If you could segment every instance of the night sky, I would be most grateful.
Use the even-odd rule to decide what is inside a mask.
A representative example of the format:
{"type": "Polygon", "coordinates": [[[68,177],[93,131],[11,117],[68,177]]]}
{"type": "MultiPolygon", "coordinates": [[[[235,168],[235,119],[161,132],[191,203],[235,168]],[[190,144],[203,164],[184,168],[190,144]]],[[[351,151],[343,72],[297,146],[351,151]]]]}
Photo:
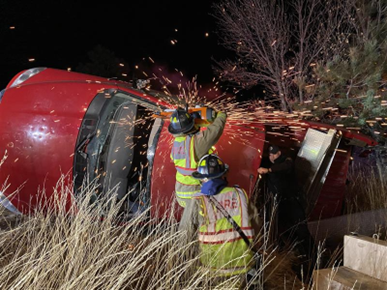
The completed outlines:
{"type": "Polygon", "coordinates": [[[98,5],[96,1],[86,1],[60,0],[54,1],[40,0],[34,1],[0,0],[0,7],[1,59],[0,88],[4,88],[14,75],[22,70],[40,66],[63,69],[71,67],[74,71],[77,65],[88,60],[87,53],[97,45],[101,45],[114,53],[117,57],[126,61],[133,70],[135,65],[149,64],[149,56],[155,61],[155,65],[166,67],[170,70],[179,69],[189,80],[197,74],[199,83],[209,83],[214,76],[211,67],[213,63],[212,58],[224,58],[225,51],[218,43],[215,20],[211,14],[214,1],[191,2],[174,0],[166,1],[107,1],[102,5],[98,5]],[[171,41],[177,40],[176,44],[172,45],[171,41]],[[31,58],[36,60],[30,63],[31,58]]]}

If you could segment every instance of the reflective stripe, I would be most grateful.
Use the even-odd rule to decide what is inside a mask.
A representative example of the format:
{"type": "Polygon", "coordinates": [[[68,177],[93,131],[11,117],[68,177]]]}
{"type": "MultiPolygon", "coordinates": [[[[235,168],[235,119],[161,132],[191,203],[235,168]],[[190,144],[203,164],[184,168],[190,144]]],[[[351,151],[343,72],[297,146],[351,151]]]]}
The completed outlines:
{"type": "MultiPolygon", "coordinates": [[[[199,189],[198,189],[200,192],[200,183],[194,184],[185,183],[185,179],[187,179],[187,176],[184,176],[183,179],[180,179],[180,177],[177,181],[176,179],[177,186],[180,185],[181,185],[188,188],[189,187],[193,187],[197,188],[199,185],[199,189]]],[[[185,189],[181,190],[179,188],[179,191],[190,191],[188,190],[183,190],[185,189]]]]}
{"type": "Polygon", "coordinates": [[[249,222],[247,214],[248,211],[247,196],[246,192],[242,189],[238,187],[234,187],[235,189],[238,193],[238,197],[240,204],[242,208],[241,215],[241,223],[242,221],[241,227],[247,227],[249,226],[249,222]]]}
{"type": "Polygon", "coordinates": [[[200,191],[200,181],[199,181],[195,179],[191,176],[183,175],[178,172],[177,171],[176,178],[176,187],[180,185],[189,186],[197,186],[199,187],[198,190],[200,191]]]}
{"type": "Polygon", "coordinates": [[[231,243],[213,244],[207,244],[199,243],[200,247],[202,251],[200,259],[203,265],[206,265],[207,269],[210,269],[210,273],[215,276],[227,276],[245,273],[254,265],[253,253],[250,249],[246,248],[246,244],[241,238],[231,243]]]}
{"type": "Polygon", "coordinates": [[[216,270],[216,273],[220,275],[219,276],[230,274],[234,275],[243,273],[247,272],[246,266],[238,267],[233,266],[228,269],[226,268],[228,267],[223,267],[220,269],[213,268],[213,270],[216,270]]]}
{"type": "Polygon", "coordinates": [[[209,267],[200,268],[199,270],[207,274],[208,270],[209,269],[212,274],[215,274],[215,276],[221,276],[219,277],[225,276],[229,276],[241,274],[248,272],[252,267],[252,265],[248,267],[244,266],[238,267],[234,266],[230,267],[227,267],[227,264],[220,269],[216,268],[208,268],[209,267]]]}
{"type": "Polygon", "coordinates": [[[183,198],[192,198],[193,195],[201,191],[193,191],[191,192],[180,192],[176,193],[178,197],[183,198]]]}
{"type": "Polygon", "coordinates": [[[191,174],[197,170],[194,168],[190,169],[192,168],[184,168],[177,166],[176,165],[176,170],[183,175],[193,175],[191,174]]]}
{"type": "Polygon", "coordinates": [[[174,141],[171,153],[172,160],[185,159],[185,141],[180,141],[182,142],[176,141],[174,141]]]}
{"type": "MultiPolygon", "coordinates": [[[[202,203],[205,210],[205,214],[203,222],[199,229],[199,245],[203,254],[200,259],[203,264],[213,269],[212,273],[217,276],[234,275],[247,272],[253,263],[253,254],[249,247],[227,218],[212,205],[207,196],[201,196],[202,203]]],[[[243,189],[226,187],[219,193],[213,196],[225,209],[241,228],[252,244],[254,232],[248,219],[247,209],[248,201],[247,196],[243,189]]]]}
{"type": "MultiPolygon", "coordinates": [[[[185,156],[186,162],[185,161],[186,166],[185,166],[188,170],[188,168],[192,169],[191,164],[190,147],[191,149],[191,138],[193,142],[193,140],[194,139],[189,136],[188,136],[185,141],[185,150],[186,158],[185,156]]],[[[197,166],[196,165],[194,169],[196,169],[197,166]]]]}
{"type": "Polygon", "coordinates": [[[194,138],[190,136],[176,137],[175,139],[171,153],[171,157],[175,165],[177,171],[176,176],[176,181],[175,192],[177,197],[184,198],[191,198],[196,193],[200,192],[200,181],[196,180],[191,176],[194,171],[196,171],[197,165],[194,156],[194,138]]]}
{"type": "Polygon", "coordinates": [[[194,151],[193,153],[194,147],[194,139],[189,136],[184,137],[177,137],[174,142],[171,153],[171,157],[175,164],[175,166],[178,172],[183,175],[191,175],[195,171],[197,167],[197,163],[194,159],[194,151]]]}
{"type": "MultiPolygon", "coordinates": [[[[237,220],[241,222],[240,226],[245,228],[249,227],[249,222],[247,213],[248,209],[247,201],[247,197],[245,193],[242,189],[228,187],[224,189],[217,195],[213,196],[225,209],[233,218],[237,217],[237,220]]],[[[208,208],[207,213],[208,224],[215,223],[221,219],[225,218],[222,213],[212,206],[207,197],[204,196],[203,200],[205,204],[206,208],[208,208]]],[[[222,229],[217,229],[217,231],[224,230],[222,229]]],[[[230,228],[232,228],[230,223],[230,228]]]]}
{"type": "MultiPolygon", "coordinates": [[[[177,197],[184,198],[192,198],[193,195],[199,192],[200,192],[200,183],[187,185],[189,184],[180,183],[180,180],[176,182],[175,187],[175,192],[177,196],[177,197]]],[[[185,180],[189,178],[191,178],[187,176],[182,177],[185,178],[182,180],[185,180]]]]}
{"type": "Polygon", "coordinates": [[[229,277],[233,276],[247,273],[253,266],[249,266],[235,267],[234,266],[235,270],[231,270],[234,268],[232,266],[230,270],[224,269],[224,265],[223,267],[219,269],[213,270],[210,272],[216,277],[229,277]]]}
{"type": "MultiPolygon", "coordinates": [[[[183,198],[191,198],[196,193],[200,192],[200,182],[192,177],[192,173],[197,170],[197,163],[195,159],[194,148],[194,136],[183,136],[179,137],[176,137],[174,141],[170,156],[174,163],[177,171],[176,176],[176,181],[175,192],[178,197],[183,198]]],[[[213,152],[213,149],[210,149],[209,152],[213,152]]]]}
{"type": "MultiPolygon", "coordinates": [[[[215,232],[211,232],[201,233],[204,235],[212,236],[214,235],[230,232],[234,231],[234,228],[230,228],[230,229],[223,230],[215,232]]],[[[247,231],[252,230],[252,227],[245,227],[247,228],[242,227],[241,228],[243,231],[247,231]]]]}
{"type": "MultiPolygon", "coordinates": [[[[228,231],[221,233],[212,233],[214,234],[208,233],[199,233],[199,241],[203,243],[210,243],[215,244],[220,243],[231,242],[241,238],[240,234],[236,231],[230,230],[232,231],[228,231]]],[[[247,238],[252,239],[254,234],[252,228],[248,228],[250,229],[242,229],[245,234],[247,238]]]]}

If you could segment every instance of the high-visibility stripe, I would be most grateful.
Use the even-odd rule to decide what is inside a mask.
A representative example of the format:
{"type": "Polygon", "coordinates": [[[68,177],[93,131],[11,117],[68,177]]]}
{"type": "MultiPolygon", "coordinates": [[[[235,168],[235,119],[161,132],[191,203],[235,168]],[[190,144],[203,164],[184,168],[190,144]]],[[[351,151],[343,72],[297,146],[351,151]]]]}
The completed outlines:
{"type": "Polygon", "coordinates": [[[223,267],[221,268],[223,269],[218,269],[213,267],[210,269],[215,270],[216,270],[220,272],[234,272],[234,270],[238,270],[239,269],[241,270],[247,268],[245,267],[229,267],[225,266],[223,267]]]}
{"type": "Polygon", "coordinates": [[[182,175],[187,176],[191,176],[194,171],[194,170],[179,168],[176,168],[177,172],[181,174],[182,175]]]}
{"type": "Polygon", "coordinates": [[[244,226],[245,225],[244,218],[245,217],[244,213],[245,209],[244,211],[245,208],[243,204],[242,203],[241,197],[241,193],[239,192],[237,188],[236,189],[238,193],[238,197],[239,203],[242,209],[240,214],[241,216],[241,226],[244,226]]]}
{"type": "MultiPolygon", "coordinates": [[[[174,163],[177,171],[176,174],[176,179],[175,192],[177,197],[184,198],[192,198],[192,196],[200,191],[200,182],[192,177],[192,173],[197,170],[197,161],[195,160],[194,145],[194,136],[182,136],[180,137],[176,137],[174,141],[170,156],[174,163]]],[[[214,150],[210,149],[210,153],[214,150]]]]}
{"type": "Polygon", "coordinates": [[[179,141],[176,140],[177,139],[176,137],[175,141],[174,141],[172,149],[171,154],[174,160],[185,159],[186,154],[185,153],[185,140],[179,141]]]}
{"type": "MultiPolygon", "coordinates": [[[[186,166],[184,167],[189,168],[191,167],[191,158],[190,154],[191,142],[191,138],[192,140],[194,139],[189,136],[188,135],[185,141],[185,151],[186,155],[185,160],[186,160],[185,162],[186,166]]],[[[195,167],[196,169],[196,166],[195,167]]]]}
{"type": "MultiPolygon", "coordinates": [[[[229,238],[225,240],[212,240],[214,241],[208,240],[204,240],[199,238],[199,242],[200,244],[213,245],[229,243],[234,243],[232,242],[238,241],[244,239],[239,235],[234,238],[230,239],[229,238]]],[[[246,236],[250,241],[250,243],[253,239],[253,237],[252,235],[250,236],[246,236]]]]}
{"type": "Polygon", "coordinates": [[[196,163],[195,161],[193,165],[192,163],[192,159],[190,158],[191,144],[193,144],[193,138],[189,136],[185,136],[187,137],[176,137],[172,147],[171,153],[171,157],[175,164],[176,165],[182,168],[191,168],[196,169],[196,163]]]}
{"type": "Polygon", "coordinates": [[[172,159],[177,167],[182,168],[187,170],[190,169],[196,170],[197,166],[197,164],[194,157],[194,138],[190,136],[187,136],[183,137],[179,137],[175,138],[172,149],[171,154],[172,159]]]}
{"type": "MultiPolygon", "coordinates": [[[[191,180],[193,178],[190,176],[185,176],[178,173],[176,176],[176,186],[177,190],[180,190],[181,187],[188,186],[188,187],[193,186],[198,187],[199,192],[200,190],[200,186],[201,188],[200,181],[196,180],[197,179],[191,180]]],[[[181,190],[184,191],[188,191],[186,190],[181,190]]]]}
{"type": "MultiPolygon", "coordinates": [[[[204,233],[200,233],[200,234],[205,235],[209,235],[209,236],[213,235],[217,235],[218,234],[230,232],[234,231],[234,228],[230,228],[230,229],[221,230],[219,231],[209,232],[209,231],[204,233]]],[[[252,227],[242,227],[240,228],[244,231],[247,231],[252,230],[252,227]]]]}
{"type": "Polygon", "coordinates": [[[234,266],[230,267],[226,267],[224,266],[220,269],[212,267],[206,267],[200,268],[198,269],[204,273],[207,273],[208,269],[209,269],[212,274],[215,274],[215,276],[228,276],[242,274],[248,272],[252,267],[253,266],[245,267],[247,266],[238,267],[234,266]]]}
{"type": "Polygon", "coordinates": [[[243,210],[241,212],[241,217],[242,227],[248,226],[249,223],[248,218],[246,212],[247,214],[248,209],[247,200],[247,196],[246,192],[242,189],[238,187],[235,187],[235,189],[238,193],[238,198],[240,203],[243,210]],[[241,197],[243,196],[244,198],[241,197]]]}
{"type": "Polygon", "coordinates": [[[220,269],[216,269],[215,274],[216,272],[217,276],[227,276],[236,275],[248,272],[248,271],[252,267],[248,268],[245,266],[242,267],[232,267],[229,269],[224,269],[224,267],[223,267],[220,269]]]}
{"type": "Polygon", "coordinates": [[[177,170],[176,175],[176,181],[175,190],[176,196],[184,199],[191,198],[196,193],[200,192],[200,182],[192,177],[192,173],[196,171],[197,165],[194,156],[193,148],[194,144],[194,138],[190,136],[176,137],[175,139],[171,153],[171,156],[177,170]]]}
{"type": "MultiPolygon", "coordinates": [[[[182,182],[178,180],[175,181],[177,182],[175,183],[180,184],[186,187],[198,187],[196,186],[200,185],[200,183],[198,184],[190,184],[182,182]]],[[[199,191],[200,193],[200,188],[199,191]]]]}
{"type": "Polygon", "coordinates": [[[177,192],[175,193],[179,196],[177,197],[184,198],[192,198],[192,196],[198,192],[201,192],[199,191],[193,191],[191,192],[178,192],[177,194],[177,192]]]}
{"type": "Polygon", "coordinates": [[[194,168],[189,168],[177,166],[176,167],[175,165],[176,169],[180,169],[188,171],[191,173],[196,171],[196,169],[194,168]]]}
{"type": "MultiPolygon", "coordinates": [[[[203,241],[199,240],[199,244],[206,245],[218,245],[228,243],[233,243],[240,240],[242,240],[244,239],[240,236],[233,239],[224,240],[220,241],[203,241]]],[[[252,242],[253,237],[251,236],[246,237],[252,242]]]]}
{"type": "Polygon", "coordinates": [[[191,138],[190,145],[190,151],[189,151],[191,163],[191,167],[197,168],[198,164],[197,162],[200,160],[197,160],[196,162],[195,157],[195,153],[194,155],[195,149],[195,145],[194,138],[191,138]]]}
{"type": "MultiPolygon", "coordinates": [[[[199,245],[203,254],[200,259],[204,265],[210,266],[213,270],[212,273],[216,276],[226,276],[246,273],[251,267],[253,263],[253,254],[249,247],[225,216],[210,202],[207,196],[201,196],[202,203],[205,210],[204,221],[199,229],[199,245]]],[[[248,219],[247,208],[247,196],[243,190],[228,187],[223,189],[221,192],[213,196],[225,209],[241,228],[252,244],[254,232],[248,219]]]]}
{"type": "MultiPolygon", "coordinates": [[[[203,234],[199,234],[199,241],[205,243],[219,243],[230,242],[241,238],[240,234],[236,231],[229,231],[231,232],[226,232],[214,235],[203,234]]],[[[251,229],[249,230],[243,230],[243,231],[248,238],[252,238],[253,236],[253,230],[251,229]]]]}
{"type": "Polygon", "coordinates": [[[184,176],[179,173],[176,175],[175,192],[177,197],[184,198],[192,198],[193,195],[200,192],[200,190],[201,186],[199,181],[197,180],[192,180],[194,181],[189,180],[193,177],[188,176],[184,176]]]}
{"type": "Polygon", "coordinates": [[[193,169],[187,168],[183,168],[176,166],[177,171],[181,174],[184,175],[192,175],[193,172],[197,170],[193,169]]]}

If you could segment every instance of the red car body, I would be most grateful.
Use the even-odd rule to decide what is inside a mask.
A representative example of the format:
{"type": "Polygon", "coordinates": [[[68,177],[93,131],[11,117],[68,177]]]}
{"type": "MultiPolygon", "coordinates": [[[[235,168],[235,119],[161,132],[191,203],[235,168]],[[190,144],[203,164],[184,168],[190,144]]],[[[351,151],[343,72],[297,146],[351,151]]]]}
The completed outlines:
{"type": "MultiPolygon", "coordinates": [[[[0,96],[0,154],[6,152],[8,158],[0,168],[0,184],[7,186],[0,187],[2,203],[12,210],[27,213],[34,209],[42,199],[50,199],[58,186],[65,195],[70,207],[85,177],[92,179],[98,176],[104,176],[102,187],[109,183],[109,189],[117,184],[125,184],[121,191],[127,192],[129,186],[136,186],[131,180],[137,173],[139,166],[146,171],[144,185],[146,189],[145,207],[152,206],[151,216],[159,216],[169,211],[174,189],[176,171],[170,157],[172,138],[167,129],[169,122],[161,120],[157,125],[149,116],[148,112],[172,107],[157,97],[156,93],[136,89],[127,83],[94,76],[46,68],[23,71],[15,76],[0,96]],[[126,127],[131,114],[133,118],[145,119],[144,128],[138,128],[134,125],[126,127]],[[131,150],[126,142],[135,136],[139,140],[144,140],[139,143],[133,142],[131,150]],[[128,136],[123,140],[124,131],[128,136]],[[65,174],[67,178],[61,179],[65,174]]],[[[258,179],[257,170],[261,163],[262,155],[268,143],[297,147],[301,142],[286,142],[267,132],[271,124],[257,124],[250,126],[228,121],[225,130],[216,147],[221,158],[230,166],[229,183],[241,185],[251,196],[258,179]]],[[[338,154],[331,168],[343,169],[346,173],[337,180],[327,178],[327,189],[336,184],[335,202],[344,200],[343,191],[350,154],[338,154]]],[[[345,138],[361,140],[368,145],[375,144],[372,140],[364,136],[343,130],[345,138]]],[[[305,135],[305,130],[300,130],[295,136],[294,140],[302,141],[305,135]]],[[[305,122],[301,124],[305,128],[328,126],[305,122]]],[[[324,192],[324,187],[321,195],[325,203],[331,201],[324,192]]],[[[339,211],[330,211],[327,216],[339,215],[339,211]]],[[[290,125],[283,121],[282,126],[290,125]]]]}
{"type": "MultiPolygon", "coordinates": [[[[39,197],[50,198],[56,187],[64,185],[59,181],[64,174],[68,175],[64,182],[68,196],[68,207],[73,201],[72,183],[75,181],[76,169],[77,148],[88,135],[81,132],[83,127],[92,126],[98,121],[96,117],[94,124],[85,124],[85,118],[90,111],[95,110],[92,105],[98,96],[107,95],[101,98],[101,102],[110,102],[110,96],[118,92],[130,96],[137,105],[151,110],[170,107],[171,106],[145,91],[137,90],[127,83],[83,74],[53,69],[43,69],[16,86],[14,81],[30,71],[23,71],[14,77],[4,91],[0,101],[0,152],[7,153],[8,157],[0,170],[0,184],[7,184],[8,188],[2,192],[3,197],[20,212],[26,213],[35,208],[40,201],[39,197]]],[[[244,146],[241,141],[236,140],[230,132],[239,129],[233,125],[228,125],[217,146],[218,153],[231,166],[230,183],[237,184],[251,192],[257,179],[257,173],[263,148],[264,132],[251,130],[252,134],[244,139],[250,144],[244,146]]],[[[155,210],[151,213],[161,215],[166,211],[173,197],[176,171],[170,157],[172,138],[167,129],[169,121],[162,121],[147,178],[147,185],[149,192],[149,205],[153,205],[155,210]]],[[[140,149],[132,155],[141,154],[140,149]]]]}

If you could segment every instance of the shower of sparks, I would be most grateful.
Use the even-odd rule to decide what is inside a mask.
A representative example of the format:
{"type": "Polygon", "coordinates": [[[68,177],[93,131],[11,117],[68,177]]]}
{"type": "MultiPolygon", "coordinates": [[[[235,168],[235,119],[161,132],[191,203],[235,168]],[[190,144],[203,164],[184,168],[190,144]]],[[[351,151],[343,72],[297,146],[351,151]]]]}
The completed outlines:
{"type": "MultiPolygon", "coordinates": [[[[147,155],[149,143],[143,141],[148,139],[154,123],[154,113],[161,113],[165,108],[174,109],[178,107],[191,109],[198,105],[208,107],[218,111],[227,112],[227,120],[223,135],[224,142],[218,145],[219,149],[226,150],[228,146],[234,148],[241,145],[258,154],[262,159],[262,153],[257,144],[275,141],[278,145],[282,142],[288,146],[300,146],[306,131],[310,126],[307,121],[320,121],[315,115],[314,111],[318,109],[331,118],[337,120],[336,125],[339,135],[344,129],[358,133],[362,129],[354,124],[347,125],[346,120],[357,119],[348,111],[340,111],[333,98],[322,101],[308,100],[304,102],[304,107],[290,113],[276,110],[272,103],[266,103],[261,100],[251,100],[247,102],[236,102],[236,96],[238,89],[234,90],[235,95],[223,93],[218,80],[213,78],[211,87],[204,89],[199,85],[196,76],[189,81],[182,81],[184,74],[176,68],[173,75],[169,75],[161,66],[157,72],[141,72],[149,82],[144,89],[144,98],[148,98],[149,94],[158,99],[156,111],[148,110],[140,116],[129,113],[122,118],[111,123],[111,125],[121,126],[128,129],[125,138],[125,145],[114,149],[118,155],[126,149],[136,150],[128,156],[128,160],[132,159],[134,155],[141,156],[147,155]],[[158,92],[152,91],[152,85],[155,81],[162,89],[158,92]]],[[[128,161],[126,167],[115,160],[111,163],[123,170],[136,170],[140,172],[137,177],[139,182],[146,181],[146,171],[149,164],[137,164],[133,161],[128,161]],[[136,165],[135,169],[130,168],[136,165]]],[[[370,118],[365,122],[370,126],[379,126],[386,129],[374,130],[375,135],[385,136],[387,131],[387,119],[381,116],[374,119],[370,118]]],[[[170,150],[159,150],[154,153],[160,160],[159,164],[170,164],[170,150]]],[[[168,148],[172,148],[173,138],[169,133],[161,134],[157,144],[165,144],[168,148]]],[[[165,174],[164,165],[153,169],[154,178],[161,177],[165,174]]],[[[387,101],[383,95],[378,95],[373,98],[383,106],[387,106],[387,101]]],[[[286,77],[294,72],[294,67],[290,67],[282,73],[286,77]]],[[[328,131],[327,125],[320,123],[313,128],[328,131]]],[[[305,88],[315,90],[315,84],[307,84],[305,88]]],[[[149,57],[145,58],[155,65],[153,58],[149,57]]],[[[177,41],[173,39],[171,43],[175,45],[177,41]]],[[[134,68],[139,69],[138,64],[134,68]]],[[[145,103],[143,107],[148,107],[145,103]]],[[[105,171],[101,174],[106,175],[105,171]]],[[[142,69],[147,66],[141,66],[142,69]]]]}
{"type": "MultiPolygon", "coordinates": [[[[290,126],[284,134],[278,133],[273,136],[279,136],[290,139],[288,140],[300,142],[297,138],[297,132],[303,132],[308,124],[302,122],[303,119],[313,116],[311,110],[306,110],[290,113],[276,111],[270,104],[266,105],[261,101],[237,102],[235,96],[231,96],[225,93],[221,93],[219,86],[219,82],[213,79],[214,86],[207,92],[219,92],[217,96],[208,102],[205,94],[199,92],[199,87],[196,77],[184,84],[181,82],[175,83],[168,77],[163,75],[159,76],[153,73],[152,79],[157,80],[161,83],[163,92],[155,96],[167,103],[169,108],[185,107],[192,108],[198,105],[209,107],[217,111],[223,111],[227,113],[227,122],[224,134],[229,140],[229,144],[235,141],[247,146],[255,133],[255,140],[265,141],[265,136],[257,137],[255,132],[262,132],[265,130],[272,131],[277,129],[270,128],[270,124],[278,124],[282,123],[290,126]],[[239,130],[234,130],[236,125],[239,130]]],[[[338,108],[330,107],[324,107],[325,111],[335,112],[338,108]]],[[[158,70],[163,73],[162,69],[158,70]]]]}

